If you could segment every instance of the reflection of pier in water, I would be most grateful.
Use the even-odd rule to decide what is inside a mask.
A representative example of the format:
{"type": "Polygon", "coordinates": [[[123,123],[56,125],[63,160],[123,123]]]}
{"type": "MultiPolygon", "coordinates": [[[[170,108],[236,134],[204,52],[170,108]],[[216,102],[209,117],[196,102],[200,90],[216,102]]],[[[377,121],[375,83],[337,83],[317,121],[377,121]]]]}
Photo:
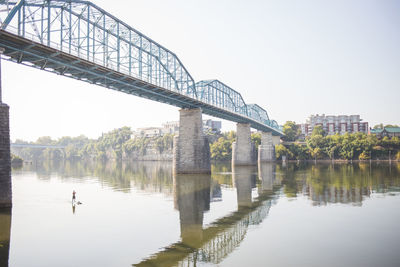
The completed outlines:
{"type": "Polygon", "coordinates": [[[8,266],[9,253],[10,243],[11,217],[11,209],[0,209],[0,266],[8,266]]]}
{"type": "Polygon", "coordinates": [[[210,189],[211,175],[179,175],[174,177],[174,185],[175,207],[180,211],[181,237],[181,241],[170,245],[162,250],[139,263],[132,266],[158,266],[195,265],[199,262],[209,262],[214,264],[218,264],[232,252],[237,247],[238,247],[246,235],[249,225],[256,225],[261,223],[266,217],[273,202],[276,197],[273,190],[274,178],[274,166],[271,163],[261,167],[260,178],[262,186],[259,190],[258,197],[252,202],[252,189],[255,185],[255,169],[250,167],[234,167],[232,178],[237,190],[238,206],[238,210],[228,215],[217,220],[203,230],[203,216],[204,212],[209,210],[210,206],[210,189]]]}

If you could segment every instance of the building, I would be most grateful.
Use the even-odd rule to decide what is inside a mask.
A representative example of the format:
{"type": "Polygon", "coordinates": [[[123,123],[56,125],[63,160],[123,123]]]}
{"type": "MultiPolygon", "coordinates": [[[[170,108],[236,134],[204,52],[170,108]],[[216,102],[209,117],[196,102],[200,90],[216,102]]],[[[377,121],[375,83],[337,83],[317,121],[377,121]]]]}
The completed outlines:
{"type": "Polygon", "coordinates": [[[157,127],[148,127],[146,128],[139,128],[133,133],[133,137],[157,137],[162,135],[162,133],[161,128],[157,127]]]}
{"type": "Polygon", "coordinates": [[[203,130],[204,132],[211,131],[213,133],[220,133],[221,128],[222,126],[222,122],[220,121],[216,121],[209,119],[207,120],[203,120],[203,130]]]}
{"type": "Polygon", "coordinates": [[[382,129],[370,129],[369,133],[372,134],[376,135],[378,138],[382,138],[386,136],[387,137],[391,138],[394,137],[399,137],[400,139],[400,127],[385,127],[382,129]]]}
{"type": "Polygon", "coordinates": [[[179,121],[169,121],[171,122],[167,122],[163,124],[162,125],[162,130],[163,134],[175,134],[179,132],[179,121]]]}
{"type": "MultiPolygon", "coordinates": [[[[139,128],[134,131],[132,135],[132,138],[139,137],[155,137],[162,136],[166,134],[178,134],[179,132],[179,121],[171,121],[163,124],[162,123],[162,127],[155,127],[139,128]]],[[[220,133],[222,122],[220,121],[216,121],[209,119],[207,120],[203,120],[203,131],[205,132],[220,133]]]]}
{"type": "Polygon", "coordinates": [[[320,124],[327,135],[333,135],[337,133],[341,134],[350,133],[362,132],[363,133],[368,133],[368,122],[362,122],[362,119],[360,119],[360,115],[340,115],[336,116],[332,115],[325,116],[325,114],[320,115],[316,114],[317,115],[312,115],[307,119],[306,123],[299,126],[304,137],[311,135],[314,128],[320,124]]]}

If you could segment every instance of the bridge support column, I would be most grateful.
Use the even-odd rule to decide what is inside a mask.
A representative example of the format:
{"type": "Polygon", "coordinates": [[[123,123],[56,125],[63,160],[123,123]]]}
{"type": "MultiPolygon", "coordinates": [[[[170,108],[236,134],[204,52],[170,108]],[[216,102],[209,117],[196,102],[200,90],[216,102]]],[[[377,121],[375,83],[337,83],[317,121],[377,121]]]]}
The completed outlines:
{"type": "Polygon", "coordinates": [[[259,163],[264,162],[266,162],[275,160],[275,151],[273,143],[273,137],[271,132],[261,132],[261,144],[259,145],[258,152],[258,161],[259,163]]]}
{"type": "Polygon", "coordinates": [[[256,165],[255,154],[255,149],[254,145],[251,141],[251,137],[250,124],[242,123],[237,123],[236,140],[232,145],[232,165],[256,165]]]}
{"type": "Polygon", "coordinates": [[[5,104],[0,102],[0,208],[8,207],[12,206],[11,170],[10,147],[9,122],[9,107],[5,104]]]}
{"type": "Polygon", "coordinates": [[[203,133],[202,112],[200,108],[197,109],[180,109],[179,135],[174,137],[173,160],[174,173],[180,174],[191,173],[211,173],[210,157],[210,153],[208,139],[203,133]]]}
{"type": "Polygon", "coordinates": [[[272,136],[272,143],[274,147],[275,147],[275,146],[280,144],[280,136],[272,136]]]}

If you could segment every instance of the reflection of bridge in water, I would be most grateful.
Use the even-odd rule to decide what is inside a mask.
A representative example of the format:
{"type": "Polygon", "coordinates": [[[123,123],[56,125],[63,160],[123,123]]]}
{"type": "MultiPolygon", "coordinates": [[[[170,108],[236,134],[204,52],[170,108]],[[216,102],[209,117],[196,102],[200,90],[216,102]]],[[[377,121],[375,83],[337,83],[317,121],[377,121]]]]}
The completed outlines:
{"type": "Polygon", "coordinates": [[[257,199],[252,200],[252,190],[255,186],[255,169],[251,167],[234,167],[233,172],[232,179],[237,191],[238,207],[237,211],[215,221],[205,228],[203,228],[203,218],[204,212],[210,210],[210,188],[211,176],[207,175],[194,175],[188,176],[178,175],[174,176],[174,188],[175,206],[179,211],[180,215],[181,233],[181,241],[170,245],[166,247],[161,251],[132,266],[158,266],[195,265],[200,262],[209,262],[214,264],[218,264],[230,254],[244,239],[250,225],[255,225],[259,224],[267,217],[270,208],[276,196],[273,189],[275,178],[274,165],[270,164],[264,164],[259,167],[259,177],[261,181],[257,199]]]}

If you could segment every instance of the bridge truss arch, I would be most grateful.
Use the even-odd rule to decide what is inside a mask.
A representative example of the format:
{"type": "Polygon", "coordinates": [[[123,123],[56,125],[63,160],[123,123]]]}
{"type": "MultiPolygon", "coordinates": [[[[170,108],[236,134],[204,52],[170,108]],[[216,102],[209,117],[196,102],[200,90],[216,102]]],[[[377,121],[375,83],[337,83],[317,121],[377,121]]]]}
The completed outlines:
{"type": "Polygon", "coordinates": [[[210,104],[239,113],[243,115],[248,115],[248,111],[247,106],[243,98],[240,93],[231,88],[218,80],[204,80],[196,83],[196,89],[198,92],[198,99],[206,103],[210,104]]]}

